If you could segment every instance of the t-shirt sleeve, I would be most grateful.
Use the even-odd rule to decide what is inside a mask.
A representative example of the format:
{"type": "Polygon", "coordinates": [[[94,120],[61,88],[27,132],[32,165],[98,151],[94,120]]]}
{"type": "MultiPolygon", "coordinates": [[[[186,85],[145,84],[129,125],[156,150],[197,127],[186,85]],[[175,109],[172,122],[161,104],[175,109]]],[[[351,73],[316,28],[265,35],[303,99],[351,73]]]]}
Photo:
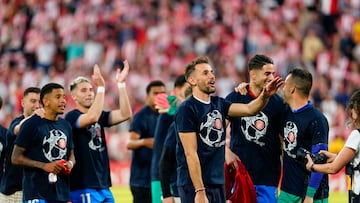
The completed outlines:
{"type": "Polygon", "coordinates": [[[0,149],[0,154],[2,153],[5,148],[7,143],[6,141],[7,131],[9,131],[5,128],[1,126],[0,127],[0,144],[1,142],[0,149]]]}
{"type": "Polygon", "coordinates": [[[111,126],[110,121],[110,112],[108,111],[102,111],[101,115],[98,122],[99,122],[99,124],[103,127],[109,127],[111,126]]]}
{"type": "Polygon", "coordinates": [[[20,123],[22,119],[15,119],[10,125],[8,129],[7,136],[14,136],[14,130],[17,124],[18,125],[20,123]]]}
{"type": "Polygon", "coordinates": [[[181,105],[178,110],[175,116],[175,122],[176,128],[178,132],[195,132],[197,131],[197,127],[196,122],[198,119],[197,120],[197,116],[194,112],[189,106],[185,105],[181,105]]]}
{"type": "Polygon", "coordinates": [[[310,127],[310,132],[313,136],[312,137],[312,145],[315,145],[319,143],[328,143],[328,137],[329,127],[326,118],[317,118],[312,121],[310,127]]]}
{"type": "MultiPolygon", "coordinates": [[[[328,150],[328,133],[329,129],[328,124],[326,118],[322,117],[318,117],[320,118],[314,119],[311,123],[310,128],[310,132],[311,132],[313,136],[312,143],[312,150],[311,148],[312,153],[317,153],[321,150],[328,150]]],[[[307,196],[314,197],[316,191],[319,187],[322,179],[324,175],[323,173],[316,172],[312,172],[309,181],[307,191],[307,196]]]]}
{"type": "MultiPolygon", "coordinates": [[[[235,97],[234,94],[236,93],[233,92],[229,94],[225,97],[225,99],[226,101],[232,103],[235,101],[235,97]]],[[[234,122],[232,121],[236,118],[228,116],[227,116],[226,120],[227,118],[230,122],[234,122]]],[[[230,108],[231,103],[229,106],[230,108]]]]}
{"type": "Polygon", "coordinates": [[[228,116],[230,107],[232,104],[232,102],[228,100],[224,99],[223,103],[222,107],[223,105],[225,116],[226,114],[226,119],[227,119],[230,117],[228,116]]]}
{"type": "Polygon", "coordinates": [[[68,129],[68,140],[69,138],[68,143],[68,149],[73,150],[74,148],[73,137],[73,133],[70,123],[65,120],[64,119],[65,124],[68,129]]]}
{"type": "Polygon", "coordinates": [[[79,128],[78,123],[77,125],[77,121],[81,114],[81,112],[77,111],[73,110],[75,111],[72,111],[67,114],[66,113],[65,120],[66,120],[70,123],[71,127],[75,128],[79,128]]]}
{"type": "Polygon", "coordinates": [[[19,146],[24,148],[28,148],[31,143],[32,143],[31,140],[36,129],[34,126],[38,126],[37,125],[38,116],[34,115],[23,123],[21,126],[18,136],[16,138],[14,143],[19,146]]]}
{"type": "Polygon", "coordinates": [[[358,130],[353,130],[350,134],[345,144],[345,146],[355,150],[356,152],[359,148],[360,144],[360,134],[358,130]]]}
{"type": "Polygon", "coordinates": [[[134,132],[138,133],[140,135],[144,134],[143,130],[147,128],[144,127],[145,121],[144,123],[144,118],[141,113],[140,111],[139,113],[135,114],[135,115],[129,129],[129,132],[133,131],[134,132]]]}

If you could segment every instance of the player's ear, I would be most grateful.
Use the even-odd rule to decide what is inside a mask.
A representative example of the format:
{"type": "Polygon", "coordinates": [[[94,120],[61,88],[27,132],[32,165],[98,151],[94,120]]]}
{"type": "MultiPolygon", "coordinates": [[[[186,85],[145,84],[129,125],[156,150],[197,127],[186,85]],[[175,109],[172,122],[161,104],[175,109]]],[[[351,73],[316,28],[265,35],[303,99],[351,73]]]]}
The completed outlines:
{"type": "Polygon", "coordinates": [[[196,85],[196,81],[194,77],[193,76],[189,76],[188,81],[187,79],[188,83],[192,86],[195,86],[196,85]]]}
{"type": "Polygon", "coordinates": [[[70,92],[70,95],[73,100],[76,101],[75,90],[74,90],[70,92]]]}
{"type": "Polygon", "coordinates": [[[47,95],[45,95],[42,101],[43,103],[43,107],[44,107],[48,106],[49,100],[47,95]]]}
{"type": "Polygon", "coordinates": [[[294,85],[291,89],[291,94],[293,94],[295,92],[296,88],[294,85]]]}
{"type": "Polygon", "coordinates": [[[254,70],[250,70],[249,73],[249,77],[252,79],[256,78],[256,74],[254,70]]]}

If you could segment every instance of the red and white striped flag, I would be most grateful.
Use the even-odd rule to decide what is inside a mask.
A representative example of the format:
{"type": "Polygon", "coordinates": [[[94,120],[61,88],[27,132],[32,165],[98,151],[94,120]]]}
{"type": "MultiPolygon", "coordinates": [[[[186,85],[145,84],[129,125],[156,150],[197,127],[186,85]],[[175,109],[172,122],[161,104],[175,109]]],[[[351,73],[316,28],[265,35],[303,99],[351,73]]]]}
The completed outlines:
{"type": "Polygon", "coordinates": [[[321,10],[324,15],[336,15],[338,12],[339,11],[338,0],[322,0],[321,3],[321,10]]]}

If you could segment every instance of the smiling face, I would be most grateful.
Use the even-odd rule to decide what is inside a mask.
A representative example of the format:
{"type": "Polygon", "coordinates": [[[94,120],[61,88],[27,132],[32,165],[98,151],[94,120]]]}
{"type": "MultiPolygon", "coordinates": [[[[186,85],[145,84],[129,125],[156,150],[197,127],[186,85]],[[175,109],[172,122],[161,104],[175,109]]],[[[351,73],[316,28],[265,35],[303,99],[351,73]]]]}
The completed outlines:
{"type": "Polygon", "coordinates": [[[22,105],[25,117],[26,116],[30,116],[36,109],[40,108],[40,95],[39,93],[31,92],[24,96],[24,97],[22,101],[22,105]]]}
{"type": "Polygon", "coordinates": [[[197,64],[195,67],[195,71],[193,72],[189,78],[189,83],[197,90],[201,92],[209,95],[215,92],[216,88],[215,87],[215,77],[214,72],[210,65],[206,63],[200,63],[202,64],[197,64]]]}
{"type": "Polygon", "coordinates": [[[94,101],[95,95],[92,85],[88,82],[80,82],[82,83],[78,83],[74,89],[72,91],[72,97],[76,104],[78,108],[83,108],[87,109],[91,107],[91,106],[94,101]]]}
{"type": "Polygon", "coordinates": [[[65,94],[64,89],[60,88],[56,88],[52,90],[51,93],[45,95],[43,101],[46,114],[48,112],[52,115],[56,115],[63,114],[65,110],[66,104],[65,94]]]}
{"type": "Polygon", "coordinates": [[[254,69],[250,71],[250,76],[251,81],[257,89],[262,90],[263,87],[274,79],[275,70],[274,65],[269,63],[270,64],[266,64],[261,68],[263,69],[254,69]]]}

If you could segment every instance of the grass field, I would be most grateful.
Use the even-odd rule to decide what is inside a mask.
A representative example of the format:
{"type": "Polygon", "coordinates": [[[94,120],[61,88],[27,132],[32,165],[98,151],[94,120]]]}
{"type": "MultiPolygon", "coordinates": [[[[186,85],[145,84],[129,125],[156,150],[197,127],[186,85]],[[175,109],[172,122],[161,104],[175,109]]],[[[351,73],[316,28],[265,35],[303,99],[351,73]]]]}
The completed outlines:
{"type": "MultiPolygon", "coordinates": [[[[117,203],[132,203],[132,196],[128,186],[115,186],[111,189],[112,191],[114,196],[117,203]]],[[[348,202],[347,197],[347,193],[343,193],[333,192],[332,194],[331,192],[329,199],[329,203],[346,203],[348,202]]]]}

